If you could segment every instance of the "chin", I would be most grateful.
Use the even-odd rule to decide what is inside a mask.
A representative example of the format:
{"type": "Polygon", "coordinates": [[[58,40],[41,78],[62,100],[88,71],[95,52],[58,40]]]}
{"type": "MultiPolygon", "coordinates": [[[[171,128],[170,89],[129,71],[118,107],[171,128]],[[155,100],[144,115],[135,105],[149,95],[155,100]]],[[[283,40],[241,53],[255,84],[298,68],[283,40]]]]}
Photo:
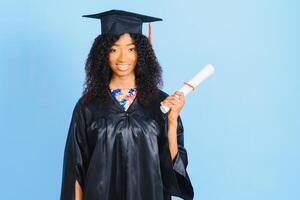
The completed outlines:
{"type": "Polygon", "coordinates": [[[128,71],[118,71],[113,73],[116,75],[122,77],[128,76],[134,74],[132,72],[128,71]]]}

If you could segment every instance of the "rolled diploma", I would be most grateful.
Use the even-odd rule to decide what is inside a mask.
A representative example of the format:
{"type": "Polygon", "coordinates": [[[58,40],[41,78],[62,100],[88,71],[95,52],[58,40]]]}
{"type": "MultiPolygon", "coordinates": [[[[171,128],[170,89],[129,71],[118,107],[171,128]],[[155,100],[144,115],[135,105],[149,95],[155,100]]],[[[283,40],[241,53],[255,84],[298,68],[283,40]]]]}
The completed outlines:
{"type": "MultiPolygon", "coordinates": [[[[192,85],[195,88],[202,82],[206,79],[211,75],[213,74],[215,70],[213,66],[214,65],[208,64],[199,72],[188,82],[187,83],[189,84],[184,84],[184,85],[179,91],[184,93],[184,96],[186,96],[189,92],[193,90],[192,85]],[[191,86],[189,86],[190,84],[191,86]]],[[[169,107],[160,105],[162,106],[160,108],[163,113],[167,113],[170,109],[169,107]]]]}

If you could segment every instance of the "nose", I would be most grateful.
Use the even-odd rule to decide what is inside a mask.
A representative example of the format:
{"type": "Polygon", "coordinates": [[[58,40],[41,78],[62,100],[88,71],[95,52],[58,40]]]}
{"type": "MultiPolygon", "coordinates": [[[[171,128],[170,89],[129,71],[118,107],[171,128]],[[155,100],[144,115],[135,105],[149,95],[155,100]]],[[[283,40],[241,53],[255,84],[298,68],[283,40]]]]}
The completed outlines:
{"type": "Polygon", "coordinates": [[[118,58],[119,62],[123,62],[126,61],[127,56],[127,52],[125,50],[121,50],[118,58]]]}

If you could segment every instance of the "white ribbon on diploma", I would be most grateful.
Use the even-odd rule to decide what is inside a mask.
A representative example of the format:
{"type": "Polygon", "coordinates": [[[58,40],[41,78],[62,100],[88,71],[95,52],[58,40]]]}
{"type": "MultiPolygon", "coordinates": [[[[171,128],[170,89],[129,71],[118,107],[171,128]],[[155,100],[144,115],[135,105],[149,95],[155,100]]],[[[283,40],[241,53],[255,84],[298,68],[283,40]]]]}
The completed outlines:
{"type": "MultiPolygon", "coordinates": [[[[215,70],[213,66],[214,65],[208,64],[189,81],[184,83],[184,86],[178,91],[183,92],[184,96],[185,96],[190,92],[193,90],[202,82],[214,73],[215,70]]],[[[169,107],[165,106],[161,106],[160,108],[163,113],[167,113],[170,109],[169,107]]]]}

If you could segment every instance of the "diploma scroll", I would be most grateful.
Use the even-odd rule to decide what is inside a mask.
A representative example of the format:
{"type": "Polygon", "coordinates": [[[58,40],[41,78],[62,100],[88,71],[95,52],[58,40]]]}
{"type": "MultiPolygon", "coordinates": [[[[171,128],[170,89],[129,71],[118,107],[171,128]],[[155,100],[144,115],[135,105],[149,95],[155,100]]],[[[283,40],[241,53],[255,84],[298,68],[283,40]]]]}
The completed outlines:
{"type": "MultiPolygon", "coordinates": [[[[185,96],[190,92],[196,88],[197,86],[211,75],[213,74],[215,70],[213,66],[214,65],[208,64],[189,81],[190,82],[185,82],[184,85],[179,91],[184,93],[184,97],[185,96]]],[[[167,113],[170,109],[169,107],[165,106],[161,106],[160,108],[163,113],[167,113]]]]}

